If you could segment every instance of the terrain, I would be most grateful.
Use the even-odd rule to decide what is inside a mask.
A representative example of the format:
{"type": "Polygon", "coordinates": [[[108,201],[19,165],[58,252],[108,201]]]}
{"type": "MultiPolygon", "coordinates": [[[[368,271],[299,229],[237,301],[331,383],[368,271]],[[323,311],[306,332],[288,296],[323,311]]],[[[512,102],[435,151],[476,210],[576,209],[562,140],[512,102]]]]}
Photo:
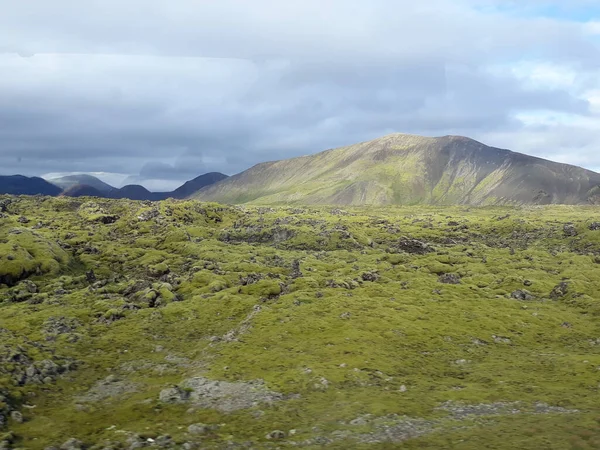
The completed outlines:
{"type": "Polygon", "coordinates": [[[41,195],[77,197],[85,196],[107,198],[157,201],[169,198],[183,199],[188,197],[195,192],[213,183],[226,179],[227,175],[216,172],[209,172],[188,181],[173,191],[165,192],[152,192],[140,185],[128,185],[121,188],[115,188],[95,177],[87,174],[71,175],[47,180],[37,177],[27,177],[19,175],[11,176],[0,176],[0,194],[25,195],[41,195]]]}
{"type": "Polygon", "coordinates": [[[4,176],[0,175],[0,193],[4,194],[23,195],[34,195],[38,194],[47,195],[58,195],[61,193],[62,189],[54,185],[39,177],[29,177],[18,175],[4,176]]]}
{"type": "Polygon", "coordinates": [[[173,191],[167,192],[151,192],[142,186],[138,185],[128,185],[111,192],[108,197],[113,198],[125,198],[135,200],[150,200],[155,201],[164,200],[168,198],[184,199],[201,189],[214,183],[228,178],[228,176],[218,172],[211,172],[199,176],[193,179],[188,181],[173,191]]]}
{"type": "Polygon", "coordinates": [[[78,174],[74,175],[70,175],[56,178],[51,178],[46,180],[59,187],[65,192],[78,186],[88,186],[106,195],[115,190],[116,188],[106,183],[94,176],[87,174],[78,174]]]}
{"type": "Polygon", "coordinates": [[[600,389],[600,218],[596,207],[587,206],[484,207],[397,206],[340,208],[328,206],[285,207],[231,206],[188,200],[154,202],[92,198],[0,196],[0,447],[60,450],[137,448],[228,449],[246,448],[423,449],[595,449],[600,447],[598,394],[600,389]]]}
{"type": "Polygon", "coordinates": [[[563,204],[600,204],[600,174],[580,168],[488,146],[468,138],[457,136],[433,138],[402,134],[394,134],[371,141],[302,157],[259,164],[243,172],[199,191],[193,197],[201,200],[228,203],[289,204],[385,205],[389,204],[488,205],[563,204]]]}

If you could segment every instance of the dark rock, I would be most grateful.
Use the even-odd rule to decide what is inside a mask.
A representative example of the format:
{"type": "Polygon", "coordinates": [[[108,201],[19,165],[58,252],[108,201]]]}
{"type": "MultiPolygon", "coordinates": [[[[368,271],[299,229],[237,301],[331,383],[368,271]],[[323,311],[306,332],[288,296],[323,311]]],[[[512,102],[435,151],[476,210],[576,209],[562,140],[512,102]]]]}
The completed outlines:
{"type": "Polygon", "coordinates": [[[528,286],[526,287],[532,286],[533,282],[529,280],[524,280],[523,282],[524,286],[528,286]]]}
{"type": "Polygon", "coordinates": [[[298,260],[293,260],[292,263],[292,271],[290,275],[292,279],[296,279],[301,277],[304,275],[303,274],[300,269],[300,261],[298,260]]]}
{"type": "Polygon", "coordinates": [[[553,288],[550,294],[550,298],[554,300],[556,300],[563,297],[567,295],[569,286],[569,283],[563,281],[553,288]]]}
{"type": "Polygon", "coordinates": [[[88,282],[89,283],[93,283],[97,280],[95,274],[93,270],[90,270],[86,272],[86,279],[88,282]]]}
{"type": "Polygon", "coordinates": [[[99,249],[88,244],[89,245],[85,245],[81,250],[82,253],[87,254],[100,254],[100,250],[99,249]]]}
{"type": "Polygon", "coordinates": [[[594,223],[590,224],[589,229],[592,231],[596,231],[600,230],[600,222],[592,222],[594,223]]]}
{"type": "Polygon", "coordinates": [[[578,232],[576,228],[573,224],[565,224],[563,228],[564,235],[568,237],[573,237],[578,235],[578,232]]]}
{"type": "Polygon", "coordinates": [[[22,216],[17,219],[17,222],[24,224],[26,224],[30,222],[31,221],[27,218],[23,216],[22,216]]]}
{"type": "Polygon", "coordinates": [[[286,433],[280,430],[274,430],[267,435],[266,438],[270,440],[280,440],[285,439],[286,435],[286,433]]]}
{"type": "Polygon", "coordinates": [[[461,284],[461,280],[459,275],[451,273],[446,273],[448,274],[443,274],[438,278],[438,282],[446,284],[455,284],[453,285],[461,284]]]}
{"type": "Polygon", "coordinates": [[[361,275],[362,280],[368,282],[375,282],[379,279],[379,275],[375,272],[366,272],[361,275]]]}
{"type": "Polygon", "coordinates": [[[414,254],[424,254],[429,253],[435,251],[428,243],[423,242],[416,239],[404,238],[398,242],[399,249],[407,253],[414,254]]]}
{"type": "Polygon", "coordinates": [[[112,224],[116,222],[120,217],[117,215],[101,215],[95,220],[103,224],[112,224]]]}
{"type": "Polygon", "coordinates": [[[251,285],[263,279],[264,278],[262,274],[252,273],[240,278],[240,285],[244,286],[251,285]]]}
{"type": "Polygon", "coordinates": [[[8,207],[12,202],[12,200],[10,199],[2,199],[4,200],[0,200],[0,212],[4,213],[7,212],[8,212],[8,207]]]}
{"type": "Polygon", "coordinates": [[[534,297],[529,291],[525,290],[517,290],[511,293],[511,298],[523,301],[532,300],[534,299],[534,297]]]}

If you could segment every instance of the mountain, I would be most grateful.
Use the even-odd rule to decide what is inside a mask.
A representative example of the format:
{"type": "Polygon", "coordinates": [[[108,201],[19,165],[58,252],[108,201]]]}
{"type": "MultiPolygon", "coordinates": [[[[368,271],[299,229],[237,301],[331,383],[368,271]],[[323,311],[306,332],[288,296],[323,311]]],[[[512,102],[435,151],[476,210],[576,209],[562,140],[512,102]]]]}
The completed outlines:
{"type": "Polygon", "coordinates": [[[202,188],[227,178],[229,176],[216,172],[213,172],[201,175],[192,180],[188,181],[174,191],[168,192],[152,192],[140,185],[128,185],[118,189],[111,186],[92,176],[86,175],[75,175],[49,180],[53,183],[60,186],[66,186],[61,195],[74,197],[85,196],[92,196],[119,199],[144,200],[158,201],[169,198],[182,199],[187,198],[202,188]],[[91,180],[92,184],[84,183],[91,180]]]}
{"type": "Polygon", "coordinates": [[[144,187],[140,185],[127,185],[110,193],[111,198],[121,199],[142,200],[162,200],[162,193],[153,193],[148,190],[144,187]]]}
{"type": "Polygon", "coordinates": [[[65,191],[77,185],[86,185],[106,194],[116,189],[112,186],[91,175],[85,174],[77,174],[75,175],[70,175],[62,177],[49,179],[47,181],[59,187],[65,191]]]}
{"type": "Polygon", "coordinates": [[[20,175],[12,175],[10,176],[0,176],[0,194],[25,195],[35,195],[37,194],[53,196],[59,195],[62,189],[54,185],[39,177],[28,177],[20,175]]]}
{"type": "Polygon", "coordinates": [[[458,136],[448,136],[433,138],[402,134],[394,134],[371,141],[291,159],[262,163],[199,191],[194,197],[201,200],[231,203],[341,204],[367,204],[374,205],[397,204],[461,204],[480,205],[573,204],[600,203],[600,174],[584,169],[502,149],[490,147],[469,138],[458,136]]]}
{"type": "Polygon", "coordinates": [[[199,176],[185,183],[181,186],[170,193],[171,197],[179,199],[187,198],[201,189],[205,187],[228,178],[227,175],[217,172],[211,172],[199,176]]]}
{"type": "Polygon", "coordinates": [[[106,197],[106,194],[91,186],[82,184],[78,184],[65,189],[61,194],[61,196],[76,197],[90,196],[91,197],[106,197]]]}

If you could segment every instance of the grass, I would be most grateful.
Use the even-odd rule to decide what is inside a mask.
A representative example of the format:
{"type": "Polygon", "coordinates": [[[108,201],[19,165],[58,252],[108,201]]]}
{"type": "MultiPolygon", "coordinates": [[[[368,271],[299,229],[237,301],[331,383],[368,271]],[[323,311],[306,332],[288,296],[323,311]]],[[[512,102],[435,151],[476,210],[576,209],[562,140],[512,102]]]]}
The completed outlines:
{"type": "Polygon", "coordinates": [[[303,443],[306,448],[329,448],[592,449],[600,446],[599,413],[596,399],[600,384],[600,232],[589,229],[598,216],[594,207],[475,208],[455,207],[304,208],[234,207],[188,201],[140,202],[121,200],[15,197],[0,225],[0,275],[7,284],[0,285],[0,414],[20,409],[26,421],[8,420],[4,427],[10,446],[35,449],[61,444],[73,436],[89,446],[126,441],[131,432],[152,438],[169,434],[178,445],[199,439],[186,433],[192,423],[219,424],[219,429],[200,438],[205,448],[225,448],[229,442],[267,448],[303,443]],[[291,396],[286,400],[229,413],[158,402],[159,391],[196,375],[235,383],[263,379],[269,389],[291,396]],[[483,416],[456,420],[439,406],[449,401],[469,405],[520,402],[524,411],[539,402],[579,412],[483,416]],[[138,388],[116,398],[82,404],[78,399],[110,374],[135,384],[138,388]],[[45,360],[75,362],[70,370],[43,384],[14,382],[16,375],[45,360]],[[407,439],[373,437],[385,426],[393,428],[395,414],[433,423],[427,433],[407,439]],[[406,253],[398,242],[405,238],[423,240],[434,250],[428,253],[406,253]],[[47,324],[63,317],[74,328],[51,334],[47,324]],[[568,283],[567,294],[552,300],[550,293],[562,280],[568,283]],[[440,274],[458,274],[461,284],[440,284],[440,274]],[[525,288],[534,299],[522,302],[510,295],[525,288]],[[265,438],[272,430],[284,430],[286,438],[277,442],[265,438]],[[577,236],[565,235],[564,224],[575,224],[577,236]],[[357,427],[349,423],[367,414],[371,419],[357,427]],[[117,216],[115,223],[102,223],[97,217],[117,216]],[[294,261],[299,261],[301,274],[294,274],[294,261]]]}

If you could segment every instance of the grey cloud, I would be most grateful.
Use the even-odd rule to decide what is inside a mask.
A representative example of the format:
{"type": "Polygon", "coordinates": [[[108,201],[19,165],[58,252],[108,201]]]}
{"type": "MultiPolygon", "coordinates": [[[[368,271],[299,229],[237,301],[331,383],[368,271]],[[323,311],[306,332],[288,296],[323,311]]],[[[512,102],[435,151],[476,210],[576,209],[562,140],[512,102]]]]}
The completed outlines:
{"type": "Polygon", "coordinates": [[[0,54],[0,166],[3,173],[23,172],[30,174],[72,171],[98,171],[131,174],[136,181],[154,180],[183,181],[210,170],[232,174],[261,161],[291,157],[364,140],[397,131],[431,135],[464,134],[484,140],[489,144],[549,156],[564,154],[566,148],[577,149],[571,160],[600,167],[600,157],[590,150],[600,142],[600,132],[589,130],[578,135],[579,143],[568,138],[577,126],[565,126],[555,130],[527,127],[515,117],[521,111],[554,111],[583,118],[594,116],[582,94],[588,89],[599,88],[599,46],[587,38],[578,24],[545,19],[524,18],[472,9],[473,4],[497,5],[501,2],[433,1],[422,7],[407,1],[295,1],[276,3],[270,1],[160,2],[152,0],[68,2],[38,2],[32,11],[24,2],[9,2],[0,20],[5,49],[35,56],[24,58],[12,54],[0,54]],[[569,65],[579,72],[576,87],[532,89],[514,75],[493,73],[489,67],[525,58],[569,65]],[[554,139],[544,149],[538,141],[543,134],[554,139]]]}

